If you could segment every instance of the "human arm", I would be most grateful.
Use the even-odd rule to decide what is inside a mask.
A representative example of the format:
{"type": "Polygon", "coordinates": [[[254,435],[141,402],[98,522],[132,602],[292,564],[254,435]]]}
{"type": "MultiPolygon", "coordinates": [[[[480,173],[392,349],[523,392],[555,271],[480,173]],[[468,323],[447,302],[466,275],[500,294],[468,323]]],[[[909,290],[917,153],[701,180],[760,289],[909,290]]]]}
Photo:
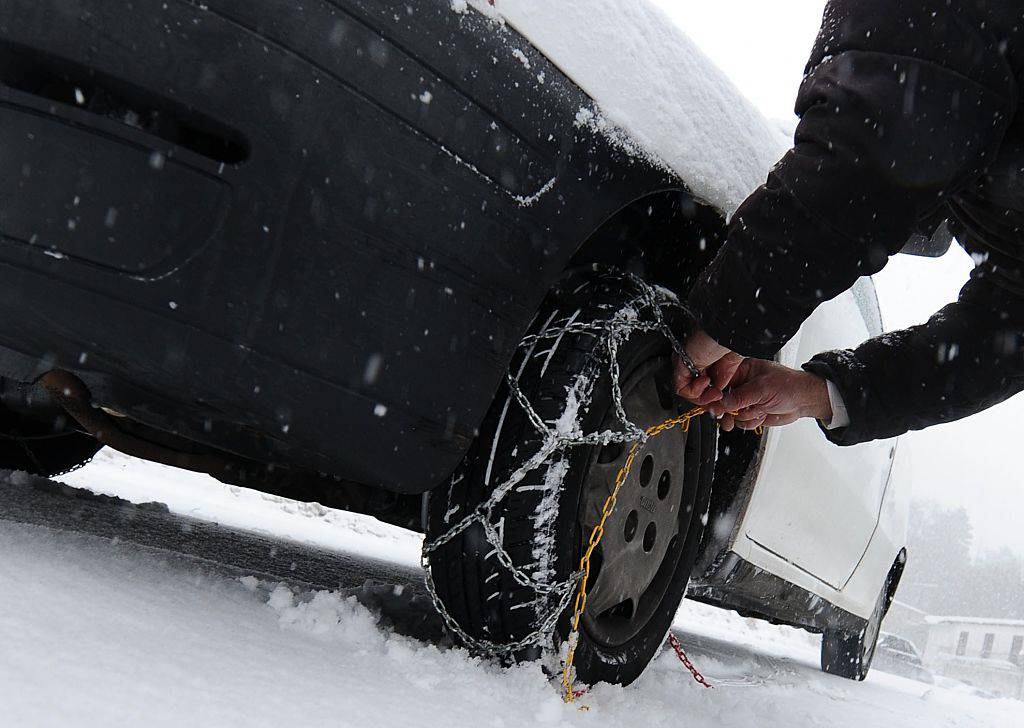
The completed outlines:
{"type": "Polygon", "coordinates": [[[965,417],[1002,401],[1024,389],[1024,271],[1019,271],[1017,286],[1000,275],[986,262],[976,269],[957,302],[943,308],[923,324],[870,339],[855,349],[826,352],[815,356],[799,371],[761,360],[747,360],[739,368],[723,400],[710,406],[713,412],[721,416],[723,429],[784,425],[804,416],[819,419],[827,437],[836,444],[847,445],[888,437],[965,417]],[[833,423],[833,405],[838,401],[847,412],[848,422],[833,423]],[[828,392],[829,383],[835,388],[838,398],[828,392]]]}
{"type": "Polygon", "coordinates": [[[943,308],[922,325],[872,338],[855,349],[821,353],[803,366],[807,371],[834,382],[846,406],[850,422],[848,427],[826,430],[826,436],[836,444],[849,445],[892,436],[972,415],[1024,390],[1024,275],[1015,286],[986,262],[978,266],[956,302],[943,308]]]}
{"type": "Polygon", "coordinates": [[[816,306],[850,287],[857,277],[878,272],[923,220],[931,216],[953,192],[972,182],[990,161],[1016,108],[1017,91],[1012,70],[973,3],[948,3],[943,0],[835,0],[829,4],[796,104],[800,119],[794,147],[732,217],[725,246],[691,292],[689,302],[703,332],[722,347],[745,355],[772,356],[791,336],[816,306]]]}
{"type": "Polygon", "coordinates": [[[722,430],[727,432],[736,427],[749,430],[764,426],[784,426],[802,418],[813,418],[825,423],[831,422],[832,412],[828,384],[824,378],[813,373],[788,367],[769,360],[746,358],[738,367],[733,380],[736,385],[725,393],[721,401],[709,405],[709,410],[719,418],[722,430]]]}

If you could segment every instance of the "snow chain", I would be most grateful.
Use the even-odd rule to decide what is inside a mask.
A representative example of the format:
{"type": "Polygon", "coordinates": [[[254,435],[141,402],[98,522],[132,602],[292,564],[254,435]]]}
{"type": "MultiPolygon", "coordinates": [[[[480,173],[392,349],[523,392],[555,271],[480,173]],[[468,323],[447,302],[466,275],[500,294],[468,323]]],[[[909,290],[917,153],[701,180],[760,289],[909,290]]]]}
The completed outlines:
{"type": "MultiPolygon", "coordinates": [[[[595,351],[601,355],[610,375],[613,409],[623,429],[583,433],[577,423],[570,432],[561,431],[541,418],[519,386],[518,376],[511,371],[505,376],[511,400],[520,407],[541,438],[539,449],[528,458],[503,482],[494,487],[488,499],[432,540],[424,542],[422,554],[426,590],[448,630],[465,646],[479,653],[493,657],[508,657],[529,648],[549,644],[559,619],[576,595],[572,629],[563,675],[566,702],[570,702],[582,692],[572,690],[572,663],[579,636],[580,619],[586,604],[586,590],[591,554],[601,539],[604,523],[614,508],[616,496],[640,447],[650,438],[675,427],[688,428],[690,420],[706,412],[703,408],[696,408],[645,430],[628,419],[623,406],[617,355],[619,345],[638,332],[659,332],[668,339],[676,355],[695,374],[699,373],[665,320],[665,309],[689,316],[688,312],[673,293],[663,288],[656,288],[630,274],[606,273],[601,276],[636,292],[631,300],[601,321],[577,322],[574,314],[555,321],[554,314],[538,333],[524,337],[519,348],[528,358],[536,345],[544,343],[554,346],[567,334],[588,335],[599,339],[595,351]],[[551,582],[544,574],[532,575],[517,565],[503,545],[501,535],[492,518],[495,510],[529,472],[551,463],[569,448],[585,446],[603,446],[611,443],[631,443],[631,448],[626,463],[619,472],[613,492],[606,501],[601,520],[592,533],[578,570],[561,582],[551,582]],[[479,525],[496,558],[517,584],[533,590],[538,596],[536,627],[531,633],[513,643],[501,643],[475,637],[467,633],[447,609],[437,593],[430,569],[430,556],[437,549],[463,533],[474,525],[479,525]],[[547,609],[541,614],[541,601],[546,599],[547,609]]],[[[596,377],[580,376],[567,393],[581,403],[589,402],[596,377]]]]}

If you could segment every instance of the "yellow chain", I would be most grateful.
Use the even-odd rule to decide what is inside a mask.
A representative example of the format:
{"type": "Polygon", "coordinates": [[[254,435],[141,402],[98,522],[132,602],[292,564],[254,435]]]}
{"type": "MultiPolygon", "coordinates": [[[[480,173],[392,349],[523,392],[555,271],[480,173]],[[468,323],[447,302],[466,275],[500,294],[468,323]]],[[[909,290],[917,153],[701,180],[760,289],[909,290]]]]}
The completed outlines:
{"type": "Polygon", "coordinates": [[[613,490],[604,503],[600,520],[591,532],[587,547],[580,561],[579,570],[583,574],[574,604],[574,611],[568,643],[568,649],[564,665],[562,680],[564,691],[563,700],[570,704],[577,696],[573,689],[573,661],[579,638],[579,630],[581,618],[586,606],[591,556],[604,534],[605,522],[613,512],[618,494],[621,488],[631,471],[635,457],[642,444],[647,440],[677,426],[686,432],[692,419],[704,414],[706,410],[702,407],[697,407],[685,413],[645,429],[646,438],[633,443],[624,463],[617,473],[613,490]]]}

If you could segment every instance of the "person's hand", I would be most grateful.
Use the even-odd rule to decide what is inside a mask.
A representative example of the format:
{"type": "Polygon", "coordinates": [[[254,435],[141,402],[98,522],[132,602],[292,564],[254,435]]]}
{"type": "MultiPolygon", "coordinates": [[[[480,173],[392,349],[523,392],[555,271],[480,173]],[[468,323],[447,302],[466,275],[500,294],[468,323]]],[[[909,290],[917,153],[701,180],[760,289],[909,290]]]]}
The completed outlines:
{"type": "Polygon", "coordinates": [[[721,429],[727,433],[735,427],[750,430],[763,426],[779,426],[788,424],[804,417],[811,417],[828,422],[832,416],[826,380],[814,374],[790,368],[770,361],[747,358],[742,361],[732,377],[732,388],[718,401],[709,406],[709,411],[720,419],[721,429]]]}
{"type": "Polygon", "coordinates": [[[688,367],[679,357],[675,357],[674,385],[679,396],[699,406],[706,405],[721,399],[725,388],[729,384],[743,357],[720,345],[702,330],[698,329],[686,342],[685,350],[701,374],[695,377],[688,367]]]}

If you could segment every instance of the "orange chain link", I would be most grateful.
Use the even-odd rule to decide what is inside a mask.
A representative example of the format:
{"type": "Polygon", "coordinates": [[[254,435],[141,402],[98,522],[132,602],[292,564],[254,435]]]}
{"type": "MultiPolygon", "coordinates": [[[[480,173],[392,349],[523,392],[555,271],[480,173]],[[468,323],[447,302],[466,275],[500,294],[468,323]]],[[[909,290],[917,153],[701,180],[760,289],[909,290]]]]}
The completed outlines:
{"type": "MultiPolygon", "coordinates": [[[[587,546],[581,558],[578,571],[583,573],[575,601],[567,652],[563,668],[562,681],[564,702],[570,703],[587,691],[573,689],[574,676],[573,667],[575,652],[578,645],[580,622],[587,603],[587,589],[590,572],[590,561],[593,552],[603,537],[605,524],[613,511],[620,490],[631,471],[637,452],[646,441],[678,426],[684,433],[688,431],[691,420],[706,413],[706,408],[698,406],[681,415],[666,420],[645,430],[645,437],[634,442],[623,465],[617,473],[614,488],[603,505],[601,518],[590,534],[587,546]]],[[[678,639],[670,633],[667,640],[679,659],[690,672],[695,681],[707,688],[713,687],[687,657],[678,639]]],[[[759,426],[753,431],[760,436],[764,431],[764,426],[759,426]]]]}
{"type": "Polygon", "coordinates": [[[646,441],[677,426],[686,432],[692,419],[702,415],[707,411],[702,407],[696,407],[681,415],[669,419],[645,429],[645,438],[639,439],[632,444],[626,459],[616,476],[614,488],[603,505],[601,518],[590,534],[587,546],[580,560],[579,571],[583,573],[574,605],[574,610],[562,678],[563,690],[563,700],[567,703],[572,703],[580,694],[573,689],[573,662],[579,638],[580,623],[588,598],[587,591],[592,555],[604,534],[605,523],[612,513],[621,488],[632,469],[636,454],[646,441]]]}

